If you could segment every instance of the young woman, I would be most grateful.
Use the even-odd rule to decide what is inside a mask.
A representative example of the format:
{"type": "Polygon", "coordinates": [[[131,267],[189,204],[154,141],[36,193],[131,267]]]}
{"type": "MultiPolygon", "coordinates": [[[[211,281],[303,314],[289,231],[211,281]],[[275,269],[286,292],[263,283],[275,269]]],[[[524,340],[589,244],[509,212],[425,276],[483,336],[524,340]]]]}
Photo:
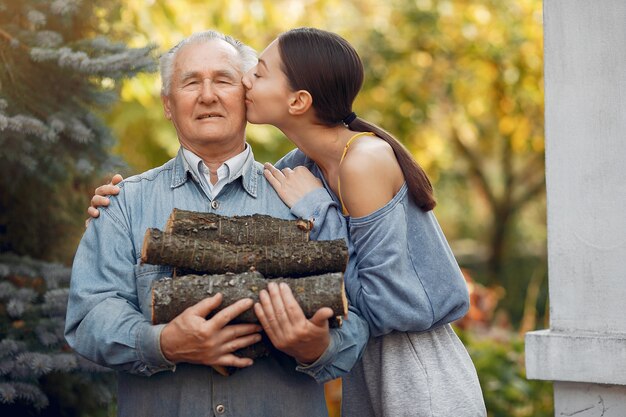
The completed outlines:
{"type": "Polygon", "coordinates": [[[432,211],[435,205],[431,185],[426,175],[403,146],[390,134],[355,115],[351,107],[363,83],[363,66],[357,53],[347,41],[335,34],[311,28],[300,28],[283,33],[260,55],[258,65],[244,76],[248,120],[252,123],[275,125],[299,148],[286,156],[274,166],[266,163],[265,176],[290,208],[309,192],[323,185],[335,199],[348,223],[350,258],[345,275],[346,288],[350,302],[357,306],[369,323],[372,336],[361,360],[343,380],[343,416],[486,416],[484,402],[474,367],[468,354],[449,324],[464,315],[468,306],[467,290],[459,268],[432,211]],[[310,168],[294,170],[277,168],[297,165],[310,168]]]}

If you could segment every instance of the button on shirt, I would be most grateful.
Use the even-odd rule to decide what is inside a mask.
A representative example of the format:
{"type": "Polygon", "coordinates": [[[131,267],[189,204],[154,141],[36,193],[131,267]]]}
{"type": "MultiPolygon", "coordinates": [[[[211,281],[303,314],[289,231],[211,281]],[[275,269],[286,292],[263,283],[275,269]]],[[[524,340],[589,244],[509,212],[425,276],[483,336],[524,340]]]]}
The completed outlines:
{"type": "Polygon", "coordinates": [[[208,189],[210,197],[214,199],[226,184],[241,176],[244,165],[251,152],[250,146],[246,143],[245,148],[242,152],[224,162],[217,170],[218,181],[214,184],[211,183],[210,172],[207,166],[201,158],[189,150],[182,148],[185,159],[191,169],[196,176],[208,189]]]}
{"type": "MultiPolygon", "coordinates": [[[[176,157],[162,166],[125,180],[120,185],[120,194],[110,197],[110,206],[101,208],[99,218],[90,222],[74,258],[66,321],[65,336],[71,347],[84,357],[118,371],[118,415],[163,417],[230,416],[327,416],[322,382],[345,375],[357,361],[369,337],[368,325],[353,307],[340,329],[331,329],[329,347],[316,362],[307,366],[297,364],[294,359],[282,354],[256,359],[253,365],[239,370],[227,377],[218,374],[210,367],[185,363],[173,364],[164,357],[160,349],[160,334],[164,325],[151,325],[151,285],[154,280],[171,275],[172,269],[166,266],[141,264],[140,260],[144,234],[147,228],[163,229],[173,208],[206,212],[209,200],[192,173],[192,167],[186,162],[181,149],[176,157]]],[[[346,223],[342,216],[328,215],[331,211],[337,212],[338,207],[326,190],[320,188],[308,194],[290,209],[283,203],[263,176],[263,166],[254,160],[249,149],[240,175],[229,183],[229,191],[220,194],[221,214],[232,216],[259,213],[286,219],[302,218],[313,219],[316,225],[311,232],[311,239],[324,240],[346,237],[346,223]]]]}

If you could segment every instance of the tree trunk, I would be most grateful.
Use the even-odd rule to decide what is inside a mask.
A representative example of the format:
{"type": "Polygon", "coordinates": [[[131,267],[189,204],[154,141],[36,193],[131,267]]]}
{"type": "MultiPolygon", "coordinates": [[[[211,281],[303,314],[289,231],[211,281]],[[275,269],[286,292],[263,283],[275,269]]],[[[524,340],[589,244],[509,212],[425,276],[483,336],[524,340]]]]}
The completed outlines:
{"type": "Polygon", "coordinates": [[[165,228],[165,233],[175,234],[225,243],[238,244],[250,244],[271,245],[279,241],[284,243],[307,242],[309,238],[309,233],[313,226],[313,222],[306,220],[284,220],[265,215],[256,214],[249,216],[240,216],[228,217],[210,213],[204,213],[174,209],[169,218],[165,228]]]}
{"type": "Polygon", "coordinates": [[[142,250],[142,263],[165,265],[212,274],[220,274],[228,272],[241,273],[253,269],[260,272],[267,277],[296,277],[321,274],[331,272],[344,272],[347,263],[348,255],[346,244],[343,240],[290,243],[279,242],[272,245],[237,245],[203,240],[161,232],[157,229],[147,229],[142,250]]]}
{"type": "Polygon", "coordinates": [[[493,285],[497,284],[502,272],[502,266],[504,262],[506,240],[511,225],[510,220],[513,213],[503,204],[493,208],[493,218],[491,234],[489,244],[490,244],[487,262],[488,273],[487,278],[488,285],[493,285]]]}
{"type": "MultiPolygon", "coordinates": [[[[243,298],[252,298],[256,303],[260,291],[266,288],[269,282],[284,283],[288,285],[302,309],[306,317],[311,318],[317,310],[323,307],[330,307],[336,315],[346,317],[348,312],[347,300],[345,294],[342,273],[332,273],[295,279],[287,278],[265,279],[259,272],[247,272],[242,274],[204,275],[191,275],[181,276],[176,279],[166,278],[154,281],[152,285],[152,324],[168,323],[187,308],[194,305],[205,298],[219,293],[223,294],[223,301],[213,314],[243,298]]],[[[236,322],[255,323],[259,321],[251,308],[235,319],[236,322]]],[[[340,321],[334,320],[334,324],[340,325],[340,321]]]]}

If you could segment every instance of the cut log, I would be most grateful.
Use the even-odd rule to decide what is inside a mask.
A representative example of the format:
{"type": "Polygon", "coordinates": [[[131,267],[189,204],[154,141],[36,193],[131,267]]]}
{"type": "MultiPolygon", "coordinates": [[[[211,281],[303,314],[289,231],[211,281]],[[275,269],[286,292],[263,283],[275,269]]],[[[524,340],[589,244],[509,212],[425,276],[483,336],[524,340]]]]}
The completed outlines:
{"type": "MultiPolygon", "coordinates": [[[[266,288],[269,282],[284,283],[288,285],[302,309],[306,317],[310,318],[319,309],[323,307],[330,307],[337,316],[347,316],[348,307],[344,289],[343,273],[333,273],[296,279],[286,278],[265,279],[262,274],[255,272],[247,272],[242,274],[204,275],[189,275],[181,276],[175,279],[163,278],[152,282],[152,324],[167,323],[186,309],[205,298],[219,293],[223,294],[223,301],[213,314],[243,298],[252,298],[256,303],[260,291],[266,288]]],[[[252,308],[236,318],[234,322],[254,323],[259,322],[252,308]]],[[[335,326],[341,322],[335,319],[330,322],[335,326]]]]}
{"type": "Polygon", "coordinates": [[[302,242],[298,243],[276,243],[272,245],[237,245],[198,239],[162,232],[157,229],[147,229],[144,239],[141,258],[143,263],[166,265],[188,270],[211,274],[220,274],[228,272],[241,273],[252,269],[262,273],[265,277],[297,277],[344,271],[348,260],[348,251],[344,240],[302,242]]]}
{"type": "Polygon", "coordinates": [[[164,232],[203,239],[212,240],[224,243],[241,244],[251,244],[270,245],[278,242],[289,243],[309,241],[309,233],[313,226],[311,221],[301,219],[297,220],[287,220],[275,218],[267,215],[256,214],[248,216],[240,216],[228,217],[210,213],[205,213],[174,209],[167,222],[164,232]]]}

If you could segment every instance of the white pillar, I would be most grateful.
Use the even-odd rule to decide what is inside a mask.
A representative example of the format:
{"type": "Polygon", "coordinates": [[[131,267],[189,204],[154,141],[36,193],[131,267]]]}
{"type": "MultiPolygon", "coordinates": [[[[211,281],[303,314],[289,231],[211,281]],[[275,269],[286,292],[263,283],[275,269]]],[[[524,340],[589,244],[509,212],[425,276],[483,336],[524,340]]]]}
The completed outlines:
{"type": "Polygon", "coordinates": [[[546,164],[548,219],[548,247],[550,310],[550,329],[527,333],[526,338],[526,367],[528,379],[554,380],[555,416],[597,417],[626,417],[626,0],[544,0],[546,164]]]}

